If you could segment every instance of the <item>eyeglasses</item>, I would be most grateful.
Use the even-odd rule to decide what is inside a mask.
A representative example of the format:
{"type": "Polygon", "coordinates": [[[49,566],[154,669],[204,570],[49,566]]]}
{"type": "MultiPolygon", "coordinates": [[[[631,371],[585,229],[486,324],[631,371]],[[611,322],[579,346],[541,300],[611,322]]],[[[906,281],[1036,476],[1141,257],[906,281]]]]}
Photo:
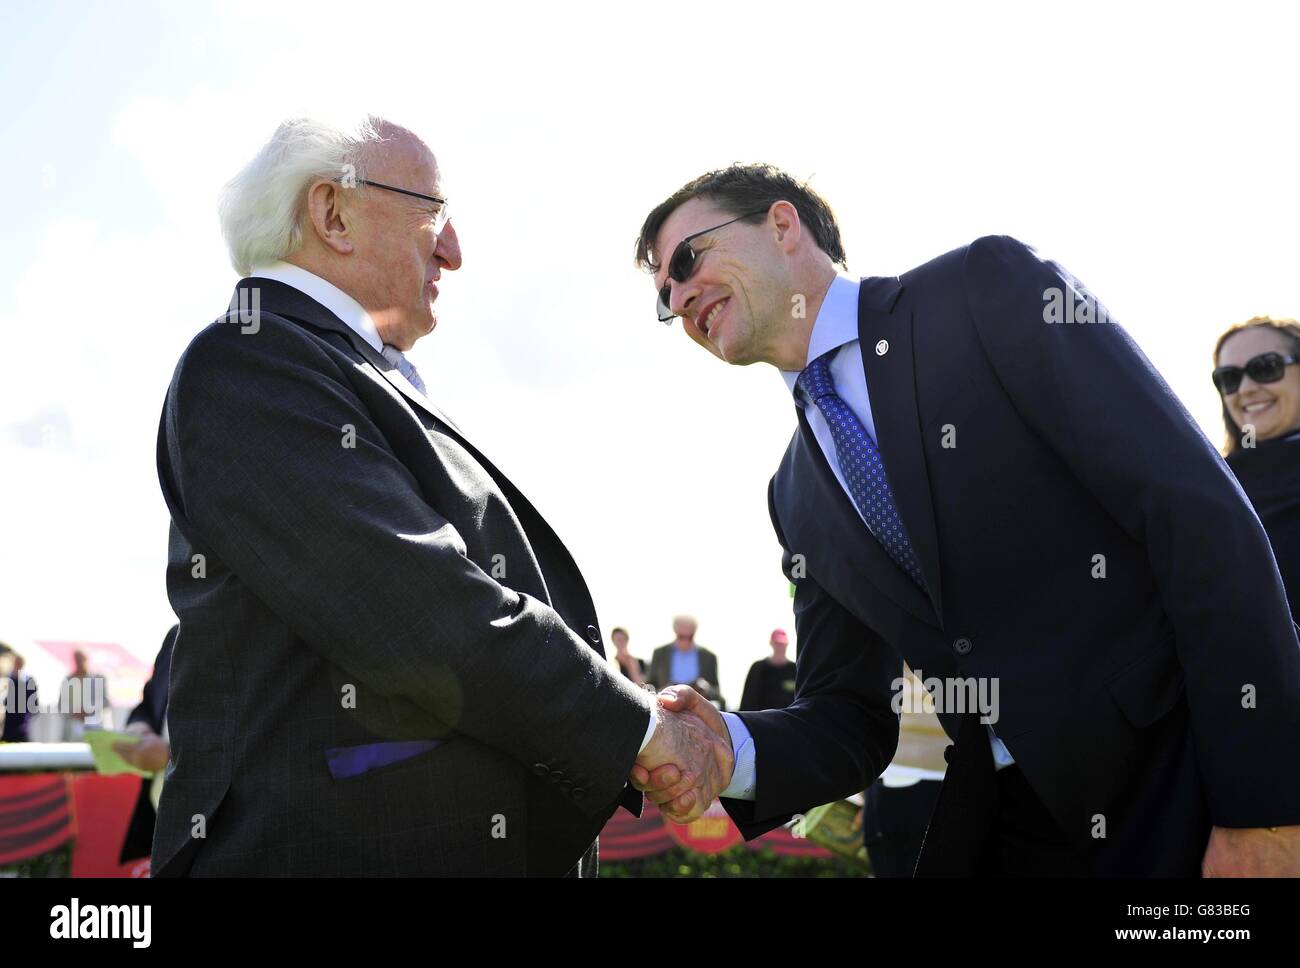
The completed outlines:
{"type": "Polygon", "coordinates": [[[447,221],[449,204],[447,200],[434,196],[420,193],[367,179],[356,179],[356,184],[362,184],[405,195],[441,205],[441,208],[434,214],[435,224],[435,232],[441,232],[447,221]]]}
{"type": "Polygon", "coordinates": [[[767,213],[767,208],[740,215],[728,221],[693,234],[683,239],[676,247],[668,263],[668,268],[665,284],[658,290],[657,315],[660,322],[670,325],[676,314],[669,307],[671,296],[671,282],[685,283],[693,273],[699,256],[689,243],[696,238],[745,219],[767,213]]]}
{"type": "Polygon", "coordinates": [[[1253,357],[1242,366],[1219,366],[1212,372],[1212,380],[1223,396],[1231,395],[1237,392],[1244,376],[1249,376],[1254,382],[1262,384],[1279,382],[1283,377],[1286,366],[1300,362],[1300,356],[1291,355],[1285,356],[1277,352],[1267,352],[1253,357]]]}

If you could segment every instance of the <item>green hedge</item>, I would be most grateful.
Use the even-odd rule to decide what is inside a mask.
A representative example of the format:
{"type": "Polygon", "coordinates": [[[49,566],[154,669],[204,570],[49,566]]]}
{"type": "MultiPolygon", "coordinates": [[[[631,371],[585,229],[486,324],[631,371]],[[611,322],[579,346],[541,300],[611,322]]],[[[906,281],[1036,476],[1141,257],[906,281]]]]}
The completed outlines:
{"type": "Polygon", "coordinates": [[[599,861],[599,877],[715,878],[724,877],[863,877],[868,875],[861,867],[839,857],[823,858],[776,855],[769,846],[754,850],[739,846],[717,854],[703,854],[677,846],[662,854],[634,860],[613,862],[599,861]]]}
{"type": "Polygon", "coordinates": [[[70,840],[63,845],[45,853],[14,864],[0,866],[0,878],[66,878],[70,876],[73,842],[70,840]]]}

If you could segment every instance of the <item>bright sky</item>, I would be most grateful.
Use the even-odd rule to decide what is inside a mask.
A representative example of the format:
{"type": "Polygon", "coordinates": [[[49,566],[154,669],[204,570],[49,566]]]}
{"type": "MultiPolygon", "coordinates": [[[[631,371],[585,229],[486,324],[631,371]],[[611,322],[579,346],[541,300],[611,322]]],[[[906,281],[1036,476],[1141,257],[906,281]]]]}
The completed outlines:
{"type": "Polygon", "coordinates": [[[572,549],[594,592],[603,627],[628,625],[638,655],[671,638],[671,614],[695,612],[702,642],[720,654],[724,693],[733,701],[773,626],[792,626],[789,593],[766,512],[765,487],[795,423],[782,379],[769,367],[728,368],[652,317],[653,286],[631,266],[632,238],[647,210],[691,176],[734,160],[768,160],[810,180],[835,206],[855,275],[895,274],[986,233],[1010,233],[1050,254],[1086,282],[1143,347],[1206,431],[1219,441],[1218,403],[1209,379],[1213,340],[1224,327],[1254,315],[1299,316],[1295,31],[1268,7],[1089,3],[1050,12],[1044,4],[667,3],[628,5],[265,2],[76,4],[8,1],[0,46],[0,136],[8,175],[0,259],[0,639],[113,639],[149,659],[172,621],[163,583],[167,521],[153,462],[159,410],[176,360],[191,337],[224,309],[234,280],[215,222],[215,194],[289,114],[375,111],[421,133],[440,158],[466,265],[442,284],[439,328],[411,353],[436,399],[541,509],[572,549]]]}

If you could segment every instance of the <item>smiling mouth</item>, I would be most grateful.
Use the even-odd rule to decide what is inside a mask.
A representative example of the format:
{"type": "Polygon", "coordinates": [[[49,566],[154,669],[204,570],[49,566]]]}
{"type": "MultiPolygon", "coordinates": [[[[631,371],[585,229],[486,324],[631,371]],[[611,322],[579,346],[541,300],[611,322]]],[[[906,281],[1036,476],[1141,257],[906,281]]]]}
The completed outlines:
{"type": "Polygon", "coordinates": [[[707,337],[714,322],[721,313],[726,304],[729,302],[729,296],[714,304],[705,316],[700,319],[699,323],[699,327],[702,333],[707,337]]]}
{"type": "Polygon", "coordinates": [[[1249,415],[1256,413],[1271,406],[1274,401],[1265,401],[1252,403],[1243,407],[1243,412],[1249,415]]]}

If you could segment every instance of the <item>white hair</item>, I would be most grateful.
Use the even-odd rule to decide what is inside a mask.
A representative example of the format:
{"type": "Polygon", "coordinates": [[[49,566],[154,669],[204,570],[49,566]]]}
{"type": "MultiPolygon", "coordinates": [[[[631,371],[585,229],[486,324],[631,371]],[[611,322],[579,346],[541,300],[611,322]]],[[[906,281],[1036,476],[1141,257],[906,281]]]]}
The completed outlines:
{"type": "Polygon", "coordinates": [[[248,276],[255,265],[282,259],[296,251],[303,244],[300,217],[307,187],[317,178],[334,179],[362,178],[363,155],[369,147],[386,141],[396,126],[371,115],[354,124],[341,128],[310,118],[286,119],[252,160],[222,189],[218,207],[220,223],[233,267],[242,276],[248,276]]]}

